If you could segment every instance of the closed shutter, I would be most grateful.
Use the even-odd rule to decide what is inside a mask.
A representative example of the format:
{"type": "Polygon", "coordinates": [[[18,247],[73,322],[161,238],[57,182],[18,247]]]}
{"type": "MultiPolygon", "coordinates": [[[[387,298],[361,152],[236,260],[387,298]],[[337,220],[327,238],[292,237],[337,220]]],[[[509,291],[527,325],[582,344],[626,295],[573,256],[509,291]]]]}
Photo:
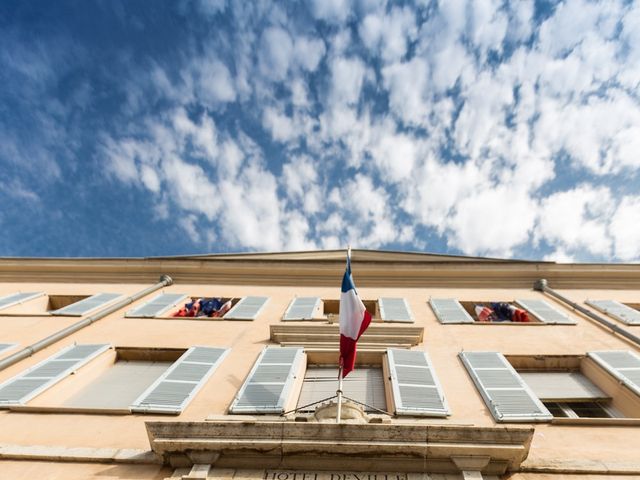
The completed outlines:
{"type": "Polygon", "coordinates": [[[10,405],[23,404],[59,381],[110,347],[106,344],[82,344],[69,346],[58,353],[0,385],[0,405],[10,405]]]}
{"type": "Polygon", "coordinates": [[[230,413],[283,413],[287,401],[299,367],[304,360],[303,348],[268,346],[263,350],[233,402],[230,408],[230,413]]]}
{"type": "Polygon", "coordinates": [[[43,296],[45,292],[25,292],[21,293],[16,293],[0,297],[0,309],[4,309],[17,304],[23,303],[30,300],[43,296]]]}
{"type": "Polygon", "coordinates": [[[0,352],[5,352],[3,351],[8,350],[16,346],[17,344],[4,343],[0,343],[0,352]]]}
{"type": "Polygon", "coordinates": [[[223,318],[227,319],[244,320],[254,320],[267,301],[269,297],[249,296],[241,299],[223,318]]]}
{"type": "Polygon", "coordinates": [[[397,415],[433,416],[444,417],[450,414],[449,409],[441,387],[427,353],[423,351],[414,351],[395,349],[388,349],[387,353],[396,412],[397,415]]]}
{"type": "Polygon", "coordinates": [[[515,301],[523,308],[531,313],[540,320],[546,323],[553,324],[576,324],[576,321],[572,319],[567,315],[556,309],[544,300],[538,299],[520,299],[515,301]]]}
{"type": "Polygon", "coordinates": [[[606,351],[588,352],[588,356],[592,358],[612,375],[618,379],[637,394],[640,395],[640,355],[634,352],[622,350],[620,351],[606,351]]]}
{"type": "Polygon", "coordinates": [[[456,299],[430,299],[429,301],[431,306],[439,321],[444,324],[469,323],[474,323],[474,320],[456,299]]]}
{"type": "Polygon", "coordinates": [[[283,320],[287,321],[294,320],[308,320],[319,317],[321,300],[319,297],[297,297],[292,300],[283,317],[283,320]]]}
{"type": "Polygon", "coordinates": [[[229,349],[199,346],[195,346],[190,348],[132,404],[131,410],[135,412],[145,412],[175,414],[180,414],[219,365],[229,349]]]}
{"type": "Polygon", "coordinates": [[[502,422],[531,422],[552,420],[552,415],[526,384],[500,352],[461,352],[459,355],[495,419],[502,422]]]}
{"type": "Polygon", "coordinates": [[[640,312],[619,302],[611,300],[587,300],[585,303],[606,314],[611,317],[630,325],[635,325],[640,324],[640,312]]]}
{"type": "Polygon", "coordinates": [[[113,301],[121,296],[120,294],[110,293],[98,293],[82,300],[52,312],[53,315],[78,316],[82,316],[91,312],[113,301]]]}
{"type": "Polygon", "coordinates": [[[380,314],[383,321],[394,322],[413,323],[414,319],[407,302],[405,298],[380,298],[379,301],[380,314]]]}
{"type": "Polygon", "coordinates": [[[150,318],[159,316],[182,301],[187,298],[187,295],[180,293],[163,293],[140,305],[133,309],[126,312],[125,317],[141,317],[150,318]]]}

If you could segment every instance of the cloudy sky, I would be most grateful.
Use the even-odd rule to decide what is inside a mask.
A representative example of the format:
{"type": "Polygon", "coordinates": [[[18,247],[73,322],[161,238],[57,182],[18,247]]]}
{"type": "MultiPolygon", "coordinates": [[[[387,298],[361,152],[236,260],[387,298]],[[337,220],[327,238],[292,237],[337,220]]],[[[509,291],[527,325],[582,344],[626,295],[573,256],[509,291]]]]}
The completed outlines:
{"type": "Polygon", "coordinates": [[[640,261],[640,1],[527,1],[458,0],[398,2],[372,0],[262,1],[188,0],[172,1],[4,1],[0,5],[0,256],[146,256],[211,252],[295,250],[354,247],[574,261],[640,261]]]}

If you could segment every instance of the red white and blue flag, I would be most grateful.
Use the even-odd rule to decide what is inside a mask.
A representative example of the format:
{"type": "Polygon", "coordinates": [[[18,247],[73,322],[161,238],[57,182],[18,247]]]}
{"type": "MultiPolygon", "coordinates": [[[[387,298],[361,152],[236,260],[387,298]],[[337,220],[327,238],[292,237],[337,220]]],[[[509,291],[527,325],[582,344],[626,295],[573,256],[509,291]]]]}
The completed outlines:
{"type": "Polygon", "coordinates": [[[342,284],[339,312],[340,342],[340,364],[342,367],[342,378],[346,377],[347,374],[354,369],[356,354],[356,343],[369,325],[371,321],[371,316],[357,294],[351,273],[350,252],[347,257],[347,265],[342,284]]]}

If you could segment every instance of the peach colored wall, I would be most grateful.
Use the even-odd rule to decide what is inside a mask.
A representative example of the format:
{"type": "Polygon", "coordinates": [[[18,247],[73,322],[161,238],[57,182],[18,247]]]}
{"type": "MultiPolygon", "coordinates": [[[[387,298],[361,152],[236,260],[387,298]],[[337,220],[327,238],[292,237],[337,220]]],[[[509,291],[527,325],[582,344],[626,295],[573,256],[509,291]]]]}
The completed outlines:
{"type": "MultiPolygon", "coordinates": [[[[211,345],[231,348],[229,355],[181,416],[137,415],[114,416],[60,413],[47,414],[0,411],[0,443],[78,447],[150,448],[143,422],[150,420],[204,420],[209,414],[224,414],[264,345],[269,344],[269,324],[279,322],[292,297],[313,295],[328,299],[339,299],[340,278],[336,278],[336,288],[257,287],[220,285],[174,285],[163,290],[195,296],[226,296],[265,295],[271,298],[256,321],[231,321],[184,319],[126,319],[123,313],[136,305],[128,306],[0,373],[0,383],[73,343],[107,343],[123,347],[188,347],[192,345],[211,345]]],[[[539,293],[528,289],[505,289],[363,288],[358,290],[362,299],[375,299],[381,296],[406,297],[416,319],[415,325],[425,327],[424,343],[416,348],[429,351],[452,412],[448,420],[430,419],[418,421],[432,423],[496,425],[457,355],[461,350],[493,350],[508,354],[583,354],[590,350],[611,349],[634,349],[627,342],[608,333],[591,321],[575,314],[539,293]],[[578,321],[576,326],[526,325],[440,325],[427,303],[429,297],[465,300],[513,300],[517,298],[543,298],[578,321]]],[[[638,450],[627,447],[638,443],[639,427],[599,427],[538,424],[528,462],[552,459],[580,458],[591,461],[638,462],[638,450]]],[[[3,317],[0,310],[0,341],[20,342],[21,348],[79,319],[51,317],[3,317]]],[[[20,284],[20,290],[41,290],[54,294],[88,294],[104,291],[132,294],[148,285],[122,285],[20,284]]],[[[57,406],[85,380],[97,366],[89,364],[29,404],[57,406]]],[[[562,292],[579,302],[587,298],[599,298],[640,301],[640,293],[633,291],[573,291],[562,292]]],[[[1,284],[0,294],[16,291],[15,285],[1,284]]],[[[151,294],[140,303],[157,294],[151,294]]]]}

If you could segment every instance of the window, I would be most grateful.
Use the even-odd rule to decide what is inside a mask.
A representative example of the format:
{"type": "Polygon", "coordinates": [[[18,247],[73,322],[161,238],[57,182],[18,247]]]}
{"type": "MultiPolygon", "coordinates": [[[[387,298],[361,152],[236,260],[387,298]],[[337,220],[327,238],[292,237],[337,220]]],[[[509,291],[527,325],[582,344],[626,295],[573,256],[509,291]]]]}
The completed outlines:
{"type": "Polygon", "coordinates": [[[228,351],[223,348],[195,346],[188,349],[163,349],[113,348],[106,344],[91,344],[87,345],[72,345],[0,385],[0,405],[7,407],[20,406],[29,403],[30,408],[54,408],[66,411],[93,409],[179,414],[185,407],[221,362],[228,351]],[[66,388],[48,389],[66,379],[66,388]],[[77,371],[85,367],[71,379],[70,374],[77,371]]]}
{"type": "Polygon", "coordinates": [[[625,376],[629,385],[625,391],[611,374],[614,364],[633,377],[636,371],[640,374],[640,357],[630,352],[591,352],[585,356],[505,356],[497,352],[461,352],[459,356],[497,422],[525,422],[548,421],[555,419],[640,418],[640,396],[628,392],[638,386],[625,376]],[[608,367],[601,368],[595,358],[607,363],[608,367]]]}
{"type": "Polygon", "coordinates": [[[444,324],[463,324],[467,323],[490,324],[575,324],[576,322],[564,312],[542,299],[520,299],[513,301],[459,301],[455,299],[437,299],[431,298],[429,302],[438,320],[444,324]]]}
{"type": "Polygon", "coordinates": [[[586,304],[607,315],[628,325],[640,325],[640,304],[627,304],[611,300],[586,300],[586,304]]]}
{"type": "Polygon", "coordinates": [[[250,296],[241,298],[215,297],[191,297],[181,293],[162,293],[126,312],[125,316],[131,318],[195,318],[201,320],[213,318],[220,318],[228,320],[254,320],[267,302],[268,297],[250,296]]]}
{"type": "MultiPolygon", "coordinates": [[[[283,321],[310,320],[314,320],[337,321],[339,314],[339,300],[322,299],[319,297],[297,297],[292,300],[283,316],[283,321]]],[[[372,316],[372,321],[385,322],[391,322],[414,323],[414,318],[406,299],[402,298],[386,297],[382,297],[377,300],[362,300],[367,310],[372,316]]]]}
{"type": "MultiPolygon", "coordinates": [[[[334,395],[337,387],[337,352],[306,351],[302,348],[268,346],[261,353],[231,405],[229,413],[266,413],[279,414],[334,395]]],[[[449,413],[449,409],[431,362],[426,352],[397,349],[387,349],[383,351],[361,352],[358,357],[359,365],[345,380],[345,395],[352,394],[354,399],[386,411],[393,411],[396,415],[433,416],[446,417],[449,413]]]]}
{"type": "Polygon", "coordinates": [[[89,314],[118,300],[122,295],[114,293],[100,293],[89,296],[87,295],[47,295],[43,292],[28,292],[26,293],[18,293],[0,297],[0,314],[5,315],[39,315],[48,314],[62,316],[81,316],[89,314]]]}

